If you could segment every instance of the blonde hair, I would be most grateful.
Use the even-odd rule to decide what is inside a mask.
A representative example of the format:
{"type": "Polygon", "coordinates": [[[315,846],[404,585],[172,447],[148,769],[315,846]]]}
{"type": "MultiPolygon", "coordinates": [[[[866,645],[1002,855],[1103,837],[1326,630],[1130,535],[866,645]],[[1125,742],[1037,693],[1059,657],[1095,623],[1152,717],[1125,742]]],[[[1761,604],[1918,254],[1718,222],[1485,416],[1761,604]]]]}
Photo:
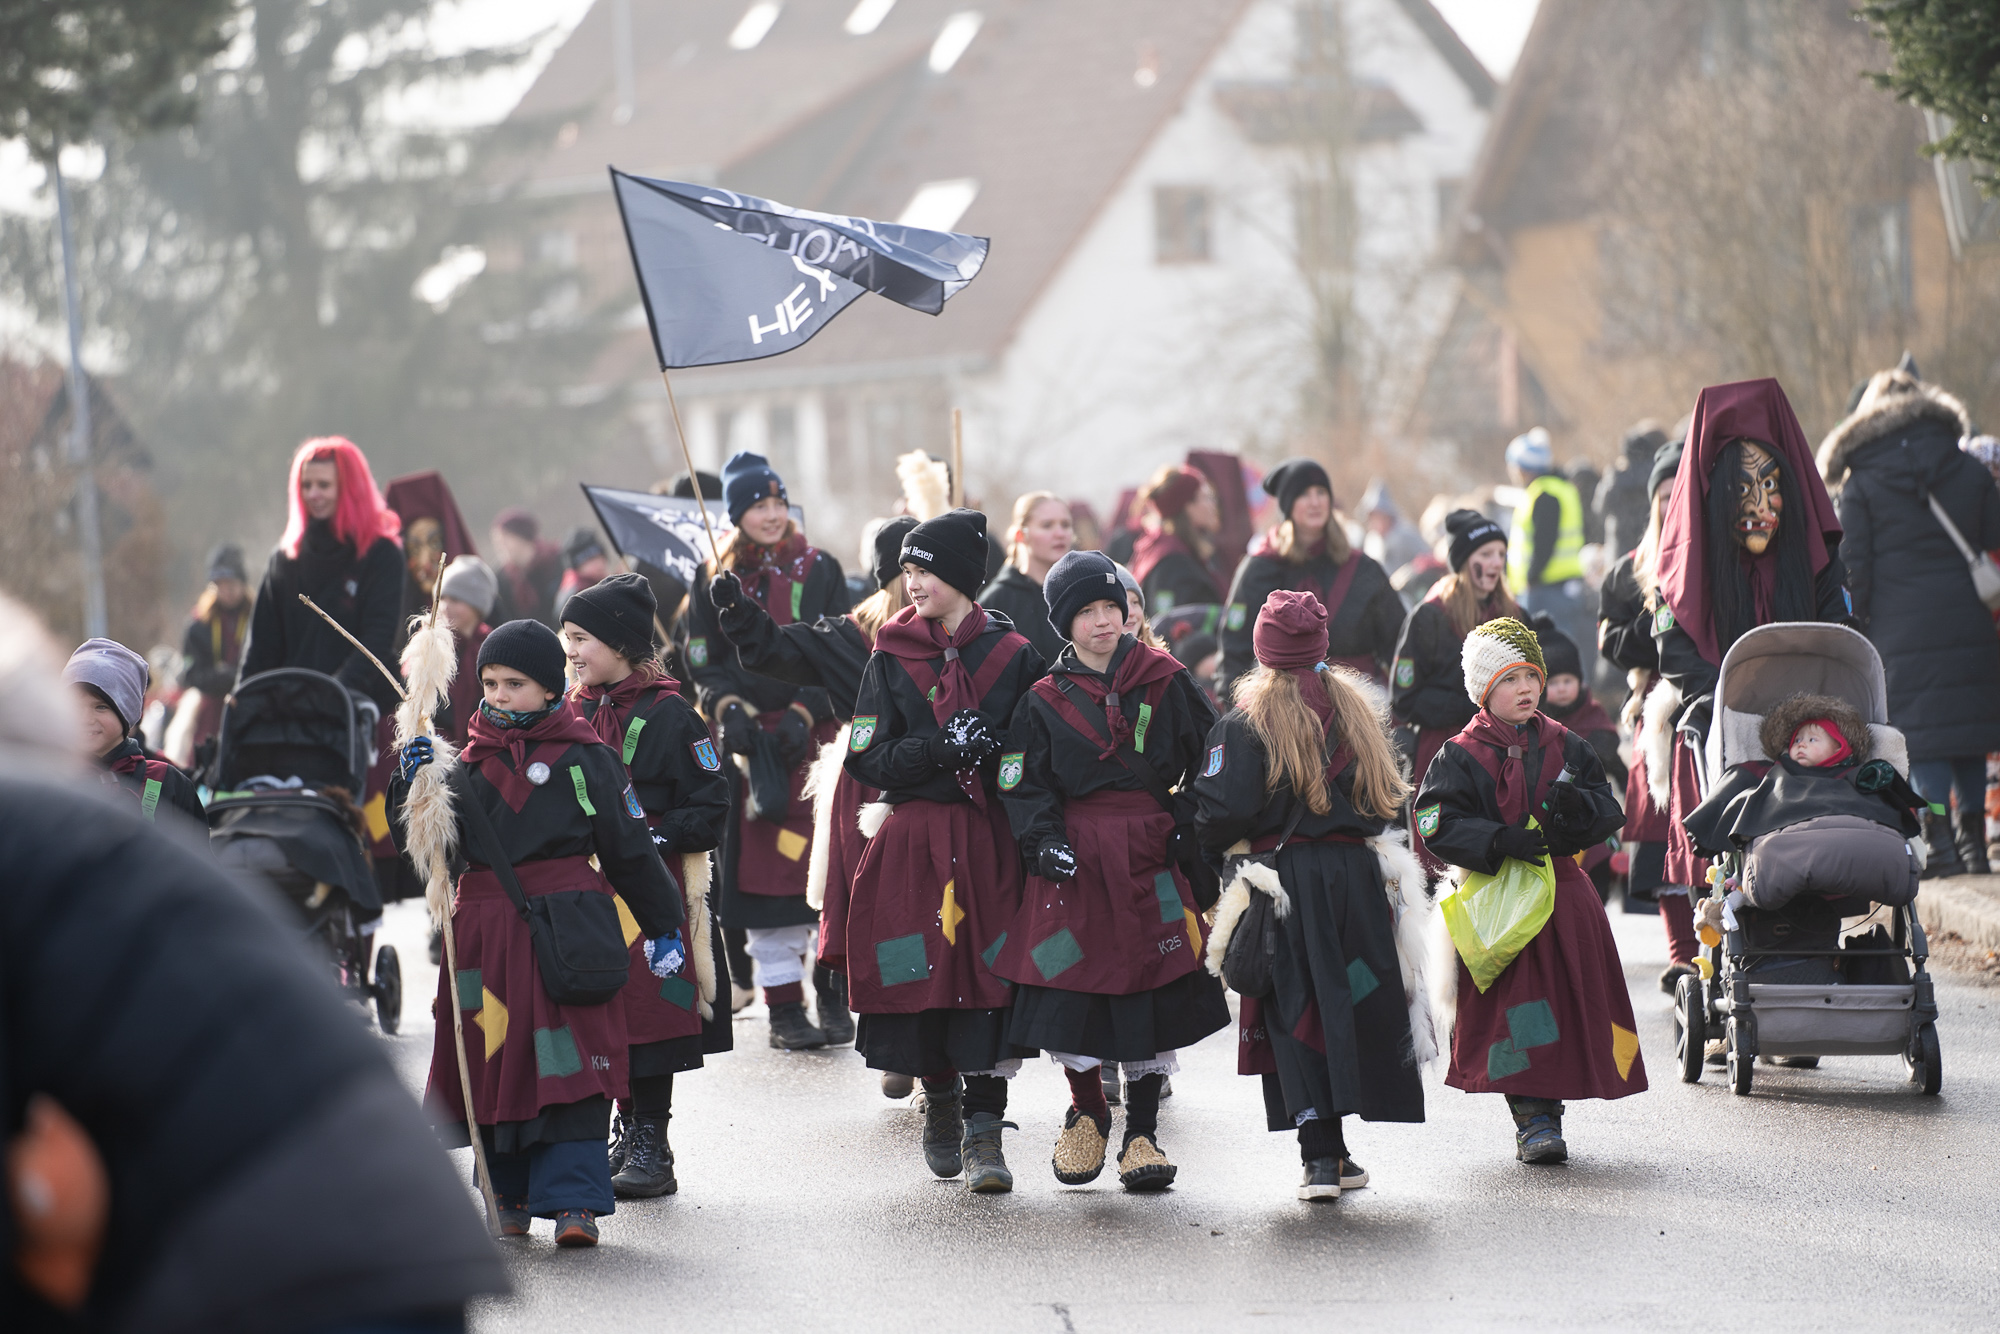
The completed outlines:
{"type": "MultiPolygon", "coordinates": [[[[1308,559],[1310,544],[1302,540],[1292,520],[1287,518],[1272,529],[1272,549],[1289,563],[1302,564],[1308,559]]],[[[1353,549],[1346,531],[1344,515],[1337,509],[1331,509],[1324,533],[1327,554],[1336,565],[1345,563],[1353,549]]]]}
{"type": "Polygon", "coordinates": [[[1663,512],[1667,504],[1662,497],[1671,498],[1671,485],[1666,485],[1656,490],[1649,505],[1649,515],[1647,528],[1633,554],[1633,575],[1647,611],[1656,611],[1658,598],[1657,571],[1663,512]]]}
{"type": "Polygon", "coordinates": [[[1025,542],[1016,537],[1031,521],[1035,510],[1045,503],[1052,502],[1063,506],[1067,512],[1070,508],[1069,503],[1062,497],[1051,491],[1042,490],[1027,493],[1017,498],[1014,504],[1009,530],[1008,562],[1026,574],[1027,549],[1025,542]]]}
{"type": "Polygon", "coordinates": [[[1462,638],[1487,621],[1501,617],[1509,617],[1526,622],[1526,616],[1505,587],[1504,576],[1487,598],[1481,598],[1471,580],[1460,571],[1447,574],[1439,582],[1438,587],[1444,591],[1438,597],[1457,635],[1462,638]]]}
{"type": "Polygon", "coordinates": [[[871,648],[883,625],[907,605],[906,588],[903,578],[899,575],[853,608],[851,615],[867,639],[871,648]]]}
{"type": "Polygon", "coordinates": [[[1328,739],[1343,742],[1354,755],[1353,807],[1361,815],[1384,820],[1391,819],[1409,798],[1410,788],[1388,736],[1387,723],[1360,688],[1361,676],[1343,667],[1321,665],[1316,674],[1333,708],[1332,727],[1324,729],[1304,699],[1295,673],[1260,664],[1237,681],[1233,699],[1262,742],[1270,760],[1266,780],[1267,793],[1287,783],[1314,814],[1326,814],[1333,804],[1328,786],[1328,739]]]}

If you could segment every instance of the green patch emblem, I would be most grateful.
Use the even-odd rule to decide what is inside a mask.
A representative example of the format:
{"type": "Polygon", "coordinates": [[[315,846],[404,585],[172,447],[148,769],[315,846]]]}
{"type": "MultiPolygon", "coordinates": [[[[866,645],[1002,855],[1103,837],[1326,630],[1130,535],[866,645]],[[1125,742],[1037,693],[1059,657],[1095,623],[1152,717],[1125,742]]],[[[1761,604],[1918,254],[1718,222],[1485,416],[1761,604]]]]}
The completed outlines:
{"type": "Polygon", "coordinates": [[[478,1011],[483,1008],[483,971],[479,969],[461,970],[456,973],[456,980],[459,1008],[463,1010],[478,1011]]]}
{"type": "Polygon", "coordinates": [[[1417,812],[1417,829],[1420,836],[1428,838],[1436,833],[1439,820],[1439,806],[1434,804],[1417,812]]]}
{"type": "Polygon", "coordinates": [[[1662,605],[1657,611],[1654,618],[1654,631],[1656,635],[1663,634],[1674,628],[1676,621],[1670,606],[1662,605]]]}
{"type": "Polygon", "coordinates": [[[681,977],[675,976],[663,979],[659,991],[661,998],[684,1010],[693,1010],[696,1000],[696,988],[692,983],[681,977]]]}
{"type": "Polygon", "coordinates": [[[1399,688],[1408,688],[1414,685],[1414,662],[1412,658],[1398,658],[1395,665],[1394,680],[1395,686],[1399,688]]]}
{"type": "Polygon", "coordinates": [[[1002,755],[998,772],[998,786],[1001,791],[1010,791],[1017,787],[1023,776],[1025,756],[1025,752],[1015,752],[1002,755]]]}
{"type": "Polygon", "coordinates": [[[1247,609],[1245,604],[1238,603],[1231,605],[1228,609],[1226,623],[1228,630],[1238,631],[1243,628],[1247,618],[1247,609]]]}
{"type": "Polygon", "coordinates": [[[926,954],[924,935],[917,933],[877,942],[876,951],[878,969],[883,987],[927,980],[930,975],[926,954]]]}
{"type": "Polygon", "coordinates": [[[1160,615],[1172,609],[1174,604],[1172,592],[1163,590],[1154,596],[1154,615],[1160,615]]]}
{"type": "Polygon", "coordinates": [[[707,642],[705,637],[696,637],[689,640],[687,656],[691,665],[698,668],[706,666],[709,659],[707,642]]]}
{"type": "Polygon", "coordinates": [[[1030,951],[1031,958],[1045,980],[1051,980],[1075,965],[1083,959],[1083,951],[1070,930],[1066,926],[1030,951]]]}
{"type": "Polygon", "coordinates": [[[560,1028],[535,1030],[533,1042],[539,1078],[564,1078],[580,1073],[583,1068],[583,1062],[571,1029],[566,1025],[560,1028]]]}
{"type": "Polygon", "coordinates": [[[853,719],[849,743],[851,753],[860,753],[869,747],[876,729],[877,716],[858,716],[853,719]]]}

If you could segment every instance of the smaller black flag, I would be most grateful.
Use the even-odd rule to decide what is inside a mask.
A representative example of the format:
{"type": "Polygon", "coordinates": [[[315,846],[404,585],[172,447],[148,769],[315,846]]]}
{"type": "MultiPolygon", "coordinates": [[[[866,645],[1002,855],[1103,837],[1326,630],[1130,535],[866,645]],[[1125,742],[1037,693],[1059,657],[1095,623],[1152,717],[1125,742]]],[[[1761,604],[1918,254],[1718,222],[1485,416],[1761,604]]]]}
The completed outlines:
{"type": "Polygon", "coordinates": [[[612,168],[610,174],[662,370],[764,358],[790,351],[808,340],[865,290],[918,310],[934,315],[981,270],[990,243],[984,238],[804,210],[723,189],[631,175],[612,168]]]}
{"type": "MultiPolygon", "coordinates": [[[[583,492],[618,551],[630,560],[646,563],[678,582],[683,592],[693,587],[699,571],[712,554],[697,500],[583,484],[583,492]]],[[[725,541],[732,530],[724,500],[707,500],[708,517],[718,541],[725,541]]],[[[794,505],[790,516],[802,526],[803,512],[794,505]]]]}

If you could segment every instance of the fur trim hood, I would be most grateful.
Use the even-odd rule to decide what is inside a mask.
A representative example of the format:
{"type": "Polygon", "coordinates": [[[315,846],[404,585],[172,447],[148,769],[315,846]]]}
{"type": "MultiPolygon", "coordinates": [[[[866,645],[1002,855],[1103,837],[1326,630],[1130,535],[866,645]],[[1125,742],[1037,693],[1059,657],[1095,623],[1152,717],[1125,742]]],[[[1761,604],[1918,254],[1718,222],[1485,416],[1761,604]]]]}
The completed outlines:
{"type": "Polygon", "coordinates": [[[1971,421],[1964,403],[1938,386],[1922,381],[1908,371],[1899,368],[1878,372],[1870,379],[1854,411],[1825,437],[1817,453],[1817,465],[1828,487],[1836,486],[1847,476],[1854,451],[1927,417],[1947,424],[1961,437],[1971,434],[1971,421]]]}
{"type": "Polygon", "coordinates": [[[1759,727],[1758,738],[1766,756],[1774,761],[1785,753],[1794,734],[1809,721],[1824,718],[1837,727],[1852,749],[1851,763],[1863,763],[1872,757],[1873,749],[1870,729],[1859,712],[1843,700],[1831,696],[1799,693],[1787,697],[1766,714],[1759,727]]]}

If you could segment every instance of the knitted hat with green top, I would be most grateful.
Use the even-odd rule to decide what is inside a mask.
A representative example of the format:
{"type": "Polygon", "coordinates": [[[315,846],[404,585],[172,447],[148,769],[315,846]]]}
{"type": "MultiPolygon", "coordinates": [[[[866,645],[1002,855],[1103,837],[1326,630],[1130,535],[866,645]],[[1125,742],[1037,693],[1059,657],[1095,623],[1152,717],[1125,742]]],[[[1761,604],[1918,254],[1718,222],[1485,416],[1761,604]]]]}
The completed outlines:
{"type": "Polygon", "coordinates": [[[1515,667],[1527,664],[1545,683],[1547,674],[1541,646],[1534,631],[1516,619],[1503,617],[1483,623],[1466,636],[1462,648],[1462,665],[1466,693],[1475,704],[1483,707],[1494,683],[1515,667]]]}

